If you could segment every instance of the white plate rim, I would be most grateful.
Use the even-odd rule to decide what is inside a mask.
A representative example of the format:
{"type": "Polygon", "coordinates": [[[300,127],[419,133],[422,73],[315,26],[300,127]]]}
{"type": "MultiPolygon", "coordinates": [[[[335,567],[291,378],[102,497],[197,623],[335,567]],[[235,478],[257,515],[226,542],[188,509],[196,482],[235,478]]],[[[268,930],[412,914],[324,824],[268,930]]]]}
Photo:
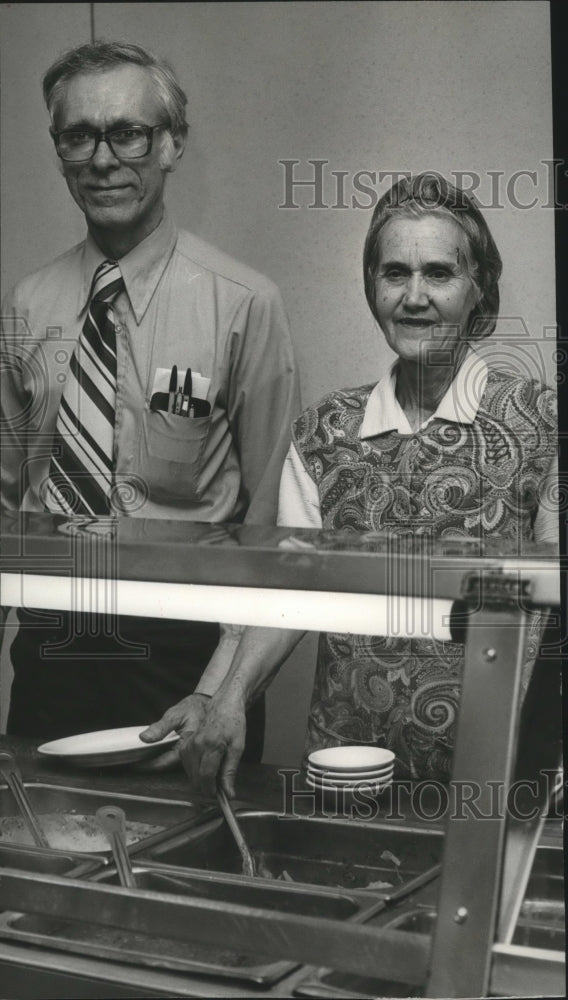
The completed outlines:
{"type": "Polygon", "coordinates": [[[317,785],[321,785],[325,787],[348,788],[363,785],[369,785],[382,784],[393,780],[394,776],[392,773],[381,777],[366,780],[364,779],[349,780],[335,782],[314,778],[312,775],[306,777],[309,778],[310,782],[317,785]]]}
{"type": "Polygon", "coordinates": [[[339,788],[335,787],[329,788],[321,786],[309,786],[309,789],[315,794],[319,794],[325,796],[333,796],[337,802],[343,797],[348,797],[352,798],[358,795],[375,797],[381,794],[391,787],[393,783],[386,783],[381,785],[369,785],[359,788],[339,788]]]}
{"type": "Polygon", "coordinates": [[[171,733],[159,741],[147,744],[137,738],[144,729],[148,728],[148,724],[139,726],[127,727],[121,727],[78,734],[47,742],[38,746],[37,751],[43,755],[67,758],[72,757],[110,756],[136,750],[141,751],[150,750],[161,745],[176,741],[179,737],[178,733],[171,733]],[[77,746],[77,742],[96,737],[100,738],[105,737],[110,739],[112,734],[116,737],[119,733],[130,738],[130,742],[124,743],[118,746],[101,746],[96,741],[83,749],[77,746]]]}
{"type": "Polygon", "coordinates": [[[342,753],[347,752],[349,757],[349,750],[356,750],[360,752],[366,750],[373,751],[373,755],[379,751],[383,756],[382,760],[376,758],[372,763],[366,764],[356,764],[357,771],[365,771],[375,769],[392,762],[394,763],[395,758],[395,754],[391,751],[384,748],[370,747],[348,747],[342,746],[340,747],[323,748],[311,752],[308,756],[308,763],[312,764],[316,766],[339,771],[354,770],[356,766],[352,763],[347,763],[341,764],[331,762],[327,763],[322,763],[319,755],[341,750],[342,753]]]}
{"type": "Polygon", "coordinates": [[[353,782],[348,782],[340,784],[317,781],[310,777],[306,779],[307,783],[312,787],[321,789],[327,791],[352,791],[362,789],[367,789],[374,790],[380,788],[385,788],[393,783],[393,779],[391,775],[383,781],[378,781],[374,780],[368,781],[361,780],[353,782]]]}
{"type": "Polygon", "coordinates": [[[390,780],[394,775],[390,773],[386,775],[376,778],[341,779],[333,780],[329,780],[319,777],[311,775],[307,775],[308,778],[317,783],[333,786],[367,784],[372,784],[381,783],[385,780],[390,780]]]}
{"type": "Polygon", "coordinates": [[[321,770],[316,768],[312,765],[308,764],[307,773],[319,778],[324,778],[328,777],[331,781],[338,780],[364,780],[369,778],[378,777],[392,773],[394,770],[394,762],[382,768],[371,771],[339,771],[321,770]]]}

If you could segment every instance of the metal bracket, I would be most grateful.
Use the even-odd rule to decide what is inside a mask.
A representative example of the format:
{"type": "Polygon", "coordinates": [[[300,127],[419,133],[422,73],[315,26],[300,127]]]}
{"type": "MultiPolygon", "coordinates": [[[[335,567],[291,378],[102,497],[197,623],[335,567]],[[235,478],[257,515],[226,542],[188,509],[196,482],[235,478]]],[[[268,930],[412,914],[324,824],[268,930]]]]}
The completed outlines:
{"type": "Polygon", "coordinates": [[[526,608],[531,602],[533,590],[531,581],[518,575],[508,574],[498,569],[494,570],[474,571],[465,575],[462,581],[461,596],[470,606],[479,607],[505,607],[526,608]]]}

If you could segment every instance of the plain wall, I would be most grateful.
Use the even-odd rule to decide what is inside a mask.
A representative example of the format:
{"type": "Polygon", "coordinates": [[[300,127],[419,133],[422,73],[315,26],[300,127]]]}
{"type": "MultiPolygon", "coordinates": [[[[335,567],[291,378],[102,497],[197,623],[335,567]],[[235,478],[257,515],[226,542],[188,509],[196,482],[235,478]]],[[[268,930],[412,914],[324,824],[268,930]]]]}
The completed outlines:
{"type": "MultiPolygon", "coordinates": [[[[176,221],[276,280],[288,310],[301,373],[303,400],[311,403],[332,387],[361,384],[379,378],[392,358],[365,304],[361,271],[362,247],[371,209],[351,206],[356,172],[435,170],[449,176],[468,170],[480,176],[479,194],[489,222],[503,258],[501,333],[487,349],[501,360],[554,381],[554,240],[549,171],[542,161],[553,159],[548,3],[542,2],[180,3],[118,3],[93,5],[96,36],[131,39],[169,58],[189,96],[190,137],[184,161],[169,182],[168,202],[176,221]],[[325,160],[321,208],[312,208],[314,189],[295,187],[289,199],[301,207],[287,209],[282,160],[297,160],[295,178],[313,179],[311,160],[325,160]],[[515,172],[534,172],[518,179],[512,192],[520,202],[538,201],[531,209],[516,207],[506,195],[515,172]],[[344,173],[344,198],[337,198],[337,173],[344,173]],[[502,208],[494,204],[496,181],[500,183],[502,208]]],[[[2,9],[2,75],[4,138],[2,149],[3,276],[7,285],[82,238],[83,221],[57,173],[39,88],[41,73],[60,49],[89,38],[88,4],[18,4],[2,9]]],[[[269,762],[298,763],[313,672],[315,643],[312,635],[300,646],[270,690],[266,758],[269,762]]],[[[368,196],[357,195],[365,206],[390,185],[377,177],[368,196]]]]}

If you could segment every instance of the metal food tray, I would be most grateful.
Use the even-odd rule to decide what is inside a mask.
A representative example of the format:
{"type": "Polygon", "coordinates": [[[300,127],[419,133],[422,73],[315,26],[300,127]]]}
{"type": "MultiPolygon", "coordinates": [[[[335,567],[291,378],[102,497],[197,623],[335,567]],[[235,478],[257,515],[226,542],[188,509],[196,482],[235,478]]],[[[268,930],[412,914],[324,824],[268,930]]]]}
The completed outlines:
{"type": "MultiPolygon", "coordinates": [[[[273,878],[286,877],[301,885],[333,888],[345,891],[370,892],[387,900],[399,899],[439,874],[444,842],[443,831],[335,818],[283,816],[277,812],[238,808],[235,812],[241,829],[257,863],[257,871],[268,869],[273,878]]],[[[230,831],[222,819],[217,818],[155,844],[144,843],[137,854],[140,859],[159,861],[181,867],[235,874],[242,870],[242,860],[230,831]]]]}
{"type": "Polygon", "coordinates": [[[541,846],[537,849],[531,873],[511,943],[529,948],[565,951],[564,853],[560,847],[541,846]]]}
{"type": "MultiPolygon", "coordinates": [[[[538,847],[523,904],[511,946],[499,945],[497,951],[497,974],[500,980],[508,978],[503,958],[514,964],[516,960],[524,963],[522,974],[527,975],[527,982],[533,982],[537,991],[540,975],[550,975],[549,963],[552,967],[556,959],[564,955],[565,943],[563,876],[563,853],[561,848],[546,845],[538,847]]],[[[317,998],[324,1000],[372,1000],[379,996],[393,997],[421,997],[424,989],[413,985],[366,976],[360,976],[327,968],[313,968],[294,990],[295,996],[317,998]]],[[[436,918],[436,884],[431,883],[410,899],[404,901],[392,911],[375,915],[370,923],[378,929],[387,928],[432,936],[436,918]]],[[[554,991],[554,977],[550,981],[553,987],[548,995],[563,995],[554,991]]],[[[549,989],[544,989],[541,995],[547,995],[549,989]]]]}
{"type": "Polygon", "coordinates": [[[294,996],[318,998],[322,1000],[373,1000],[378,997],[420,997],[424,989],[417,985],[381,978],[380,971],[380,933],[383,928],[397,926],[408,917],[417,912],[430,913],[435,906],[439,889],[439,880],[427,884],[392,906],[371,916],[367,924],[377,930],[377,976],[362,975],[321,967],[312,967],[294,990],[294,996]]]}
{"type": "Polygon", "coordinates": [[[69,877],[79,878],[92,873],[104,864],[104,859],[97,855],[84,853],[76,854],[69,852],[24,845],[0,844],[0,870],[4,868],[13,868],[31,872],[37,872],[47,874],[65,875],[69,877]]]}
{"type": "MultiPolygon", "coordinates": [[[[93,817],[99,807],[109,804],[119,806],[124,810],[127,820],[161,827],[159,831],[130,845],[128,853],[136,853],[143,846],[156,844],[176,831],[188,828],[209,818],[218,811],[213,807],[202,808],[189,801],[178,801],[118,793],[102,792],[74,787],[37,782],[25,782],[25,787],[34,811],[41,821],[41,814],[86,815],[93,817]]],[[[17,808],[10,790],[6,784],[0,784],[0,817],[17,816],[17,808]]],[[[111,856],[111,849],[79,851],[72,848],[66,853],[95,855],[107,861],[111,856]]],[[[0,842],[0,846],[26,846],[8,842],[0,842]]]]}
{"type": "MultiPolygon", "coordinates": [[[[106,901],[108,923],[103,926],[35,913],[7,912],[0,914],[0,938],[31,945],[142,966],[242,980],[258,985],[271,985],[297,967],[299,963],[237,952],[213,945],[193,944],[161,937],[159,926],[147,934],[124,931],[118,926],[121,900],[112,897],[106,901]]],[[[190,871],[160,864],[146,865],[134,861],[133,868],[139,888],[130,891],[146,899],[160,893],[190,896],[295,914],[336,919],[341,921],[362,922],[385,907],[385,902],[366,893],[348,892],[323,888],[313,889],[267,880],[190,871]]],[[[90,881],[118,885],[115,867],[106,867],[90,877],[90,881]]]]}

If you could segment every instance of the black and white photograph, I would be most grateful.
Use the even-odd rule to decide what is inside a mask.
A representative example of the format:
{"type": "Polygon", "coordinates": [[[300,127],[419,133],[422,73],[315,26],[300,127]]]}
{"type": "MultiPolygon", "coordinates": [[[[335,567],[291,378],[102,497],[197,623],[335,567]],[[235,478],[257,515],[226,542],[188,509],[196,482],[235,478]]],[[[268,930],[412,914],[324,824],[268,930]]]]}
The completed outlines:
{"type": "Polygon", "coordinates": [[[543,0],[328,0],[221,2],[5,3],[0,5],[1,410],[0,665],[0,1000],[183,997],[349,1000],[565,996],[564,771],[568,461],[565,253],[567,162],[562,158],[566,86],[559,2],[543,0]]]}

